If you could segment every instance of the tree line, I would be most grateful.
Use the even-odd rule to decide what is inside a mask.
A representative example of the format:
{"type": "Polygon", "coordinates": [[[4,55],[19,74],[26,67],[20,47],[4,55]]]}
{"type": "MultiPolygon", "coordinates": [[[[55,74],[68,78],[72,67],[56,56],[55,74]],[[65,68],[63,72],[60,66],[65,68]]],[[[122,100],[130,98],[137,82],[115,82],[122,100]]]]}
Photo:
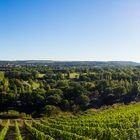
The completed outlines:
{"type": "Polygon", "coordinates": [[[140,69],[136,67],[124,68],[113,67],[108,68],[106,67],[102,68],[98,67],[88,66],[69,67],[65,66],[57,67],[53,66],[49,67],[35,67],[23,66],[19,68],[12,68],[8,71],[0,71],[0,111],[15,110],[22,112],[31,113],[29,114],[35,113],[39,114],[51,110],[59,110],[77,112],[81,110],[85,110],[92,107],[97,108],[106,105],[111,105],[115,103],[124,103],[126,104],[132,101],[138,101],[140,97],[140,69]]]}

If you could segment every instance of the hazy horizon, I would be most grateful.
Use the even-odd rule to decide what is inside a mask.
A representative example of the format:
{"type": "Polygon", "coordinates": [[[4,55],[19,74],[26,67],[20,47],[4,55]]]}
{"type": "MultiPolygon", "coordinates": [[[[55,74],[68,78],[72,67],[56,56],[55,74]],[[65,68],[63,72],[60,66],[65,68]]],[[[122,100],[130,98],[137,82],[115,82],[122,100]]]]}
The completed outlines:
{"type": "Polygon", "coordinates": [[[110,61],[106,60],[58,60],[44,59],[16,59],[18,60],[14,59],[16,60],[0,60],[1,61],[7,61],[11,62],[18,61],[47,61],[60,62],[129,62],[136,63],[140,63],[140,62],[134,61],[129,60],[131,61],[127,60],[129,61],[120,60],[110,60],[112,61],[108,60],[110,61]]]}
{"type": "Polygon", "coordinates": [[[140,34],[140,0],[118,0],[114,1],[108,0],[63,0],[14,0],[0,0],[0,48],[1,46],[0,55],[0,60],[45,60],[68,61],[129,61],[140,62],[139,51],[140,53],[140,42],[139,38],[140,34]]]}

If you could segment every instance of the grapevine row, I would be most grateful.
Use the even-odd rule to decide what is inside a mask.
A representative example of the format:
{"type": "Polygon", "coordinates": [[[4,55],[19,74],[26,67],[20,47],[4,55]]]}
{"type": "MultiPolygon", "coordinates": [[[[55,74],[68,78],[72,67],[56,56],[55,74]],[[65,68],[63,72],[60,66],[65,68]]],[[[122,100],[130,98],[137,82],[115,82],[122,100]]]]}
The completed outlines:
{"type": "Polygon", "coordinates": [[[28,131],[38,140],[53,140],[55,139],[49,136],[50,135],[46,135],[42,132],[41,132],[27,123],[28,122],[24,121],[25,126],[28,131]]]}
{"type": "Polygon", "coordinates": [[[89,138],[75,134],[76,133],[72,133],[58,129],[47,126],[37,122],[33,121],[33,127],[37,128],[38,129],[43,132],[48,133],[50,135],[55,138],[66,140],[91,140],[89,138]]]}
{"type": "Polygon", "coordinates": [[[20,130],[18,124],[17,120],[16,122],[15,120],[15,128],[16,136],[16,140],[23,140],[22,136],[21,135],[20,130]]]}
{"type": "Polygon", "coordinates": [[[106,140],[112,139],[112,140],[116,138],[117,137],[118,137],[123,140],[123,139],[130,138],[130,135],[129,134],[133,135],[133,137],[137,137],[135,136],[136,132],[135,129],[120,129],[116,128],[104,127],[91,127],[83,126],[85,127],[77,126],[69,126],[65,125],[51,124],[42,120],[41,119],[41,123],[45,125],[45,126],[47,125],[54,128],[63,130],[73,133],[75,133],[82,136],[86,136],[93,139],[106,140]],[[133,133],[130,132],[132,131],[133,133]]]}
{"type": "Polygon", "coordinates": [[[0,135],[0,140],[4,140],[5,137],[9,129],[10,124],[10,120],[8,120],[5,125],[3,129],[1,130],[0,135]]]}

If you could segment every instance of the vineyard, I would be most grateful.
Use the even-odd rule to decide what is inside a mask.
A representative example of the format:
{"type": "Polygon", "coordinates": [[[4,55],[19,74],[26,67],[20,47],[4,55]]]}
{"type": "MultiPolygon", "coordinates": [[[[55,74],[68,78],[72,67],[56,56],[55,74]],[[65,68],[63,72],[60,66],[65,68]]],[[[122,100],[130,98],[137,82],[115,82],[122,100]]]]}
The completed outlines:
{"type": "Polygon", "coordinates": [[[140,103],[136,103],[127,106],[115,105],[111,107],[108,109],[104,109],[91,112],[86,112],[80,115],[68,117],[57,117],[43,118],[30,120],[0,120],[1,127],[0,128],[0,140],[55,140],[136,140],[140,139],[140,103]]]}

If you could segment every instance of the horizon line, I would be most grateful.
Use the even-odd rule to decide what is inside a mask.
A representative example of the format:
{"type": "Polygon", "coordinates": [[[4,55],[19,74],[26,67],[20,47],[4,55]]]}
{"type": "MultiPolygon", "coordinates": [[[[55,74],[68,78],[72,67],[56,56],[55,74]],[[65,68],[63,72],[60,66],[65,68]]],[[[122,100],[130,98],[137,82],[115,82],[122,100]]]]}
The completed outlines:
{"type": "Polygon", "coordinates": [[[1,61],[10,61],[8,62],[12,61],[10,62],[17,61],[48,61],[61,62],[129,62],[140,63],[140,62],[131,60],[61,60],[57,59],[59,60],[47,59],[7,59],[9,60],[4,59],[2,60],[0,60],[1,61]]]}

